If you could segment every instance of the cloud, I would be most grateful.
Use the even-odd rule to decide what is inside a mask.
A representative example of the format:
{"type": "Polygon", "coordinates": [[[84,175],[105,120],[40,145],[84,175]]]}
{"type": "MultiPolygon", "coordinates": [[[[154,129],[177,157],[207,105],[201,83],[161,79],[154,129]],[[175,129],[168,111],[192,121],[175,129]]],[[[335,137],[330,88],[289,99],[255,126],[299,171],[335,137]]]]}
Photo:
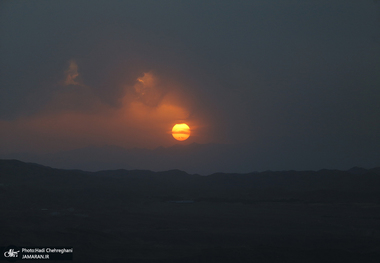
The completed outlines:
{"type": "Polygon", "coordinates": [[[166,94],[167,92],[167,87],[160,85],[159,80],[158,78],[154,76],[152,72],[147,72],[149,73],[144,73],[144,75],[143,76],[138,78],[136,84],[133,86],[138,100],[150,107],[157,107],[166,94]]]}
{"type": "Polygon", "coordinates": [[[65,76],[64,85],[82,85],[77,79],[79,75],[78,70],[78,66],[75,60],[73,59],[72,58],[69,62],[69,66],[67,70],[65,72],[65,76]]]}
{"type": "Polygon", "coordinates": [[[57,91],[49,103],[44,106],[38,113],[31,116],[26,116],[10,121],[0,121],[0,137],[7,140],[2,140],[2,151],[9,152],[50,152],[73,149],[89,146],[116,145],[128,148],[137,147],[154,148],[160,146],[167,146],[174,143],[171,133],[171,129],[174,124],[186,121],[196,130],[197,121],[191,118],[191,108],[183,102],[183,96],[178,86],[152,72],[141,73],[132,86],[125,85],[124,97],[120,98],[121,103],[120,107],[114,107],[105,103],[92,91],[91,87],[77,81],[78,73],[78,65],[71,59],[69,68],[66,72],[67,76],[64,88],[57,91]],[[77,85],[81,88],[72,87],[77,85]]]}

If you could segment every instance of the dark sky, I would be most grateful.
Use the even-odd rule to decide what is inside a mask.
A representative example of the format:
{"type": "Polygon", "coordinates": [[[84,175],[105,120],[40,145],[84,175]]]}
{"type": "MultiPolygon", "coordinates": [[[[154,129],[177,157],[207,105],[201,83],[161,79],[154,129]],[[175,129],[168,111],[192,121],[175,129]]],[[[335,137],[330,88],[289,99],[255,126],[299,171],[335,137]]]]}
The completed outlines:
{"type": "Polygon", "coordinates": [[[262,148],[275,149],[274,142],[279,142],[278,146],[284,153],[289,145],[310,145],[310,153],[316,160],[326,152],[348,153],[363,152],[376,157],[369,163],[362,160],[351,165],[380,165],[380,114],[380,2],[371,0],[309,0],[211,1],[207,0],[177,1],[67,1],[13,1],[0,2],[0,148],[2,154],[18,152],[54,152],[92,146],[114,145],[127,148],[137,147],[144,148],[166,147],[178,144],[169,134],[174,123],[187,122],[193,131],[186,143],[202,143],[245,144],[259,141],[262,148]]]}

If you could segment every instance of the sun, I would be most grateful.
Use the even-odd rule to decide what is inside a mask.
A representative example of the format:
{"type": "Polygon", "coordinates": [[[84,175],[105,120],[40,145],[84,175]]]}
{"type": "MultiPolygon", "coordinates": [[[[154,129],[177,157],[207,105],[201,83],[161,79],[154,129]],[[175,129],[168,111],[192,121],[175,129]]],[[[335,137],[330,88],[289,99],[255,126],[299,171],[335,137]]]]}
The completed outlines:
{"type": "Polygon", "coordinates": [[[190,128],[187,124],[183,123],[181,124],[175,124],[172,129],[172,135],[175,139],[179,141],[183,141],[189,138],[190,134],[190,128]]]}

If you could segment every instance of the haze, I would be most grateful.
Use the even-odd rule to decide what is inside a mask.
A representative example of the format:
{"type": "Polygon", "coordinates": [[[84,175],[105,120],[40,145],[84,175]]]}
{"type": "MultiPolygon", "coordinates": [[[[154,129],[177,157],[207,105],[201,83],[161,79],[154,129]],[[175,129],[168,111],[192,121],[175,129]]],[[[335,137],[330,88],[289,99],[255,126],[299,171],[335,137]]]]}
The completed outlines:
{"type": "MultiPolygon", "coordinates": [[[[204,145],[205,151],[195,153],[207,155],[213,166],[207,172],[228,171],[245,172],[268,169],[347,169],[354,166],[374,167],[380,164],[380,76],[380,2],[371,0],[319,1],[290,0],[282,1],[4,1],[0,4],[0,153],[2,158],[40,154],[56,154],[95,146],[98,152],[107,147],[154,149],[183,146],[183,151],[190,152],[187,162],[197,162],[189,147],[194,143],[204,145]],[[171,129],[175,123],[187,123],[192,129],[188,140],[181,142],[172,139],[171,129]],[[233,162],[228,168],[216,163],[233,162]],[[220,149],[229,149],[226,154],[222,155],[220,149]],[[242,154],[238,159],[231,151],[242,154]]],[[[189,166],[184,165],[180,167],[169,161],[171,170],[189,166]]],[[[140,166],[135,168],[144,169],[144,156],[139,159],[140,166]]],[[[188,172],[199,172],[201,168],[192,167],[188,172]]],[[[119,163],[120,168],[131,167],[127,160],[124,167],[119,163]]],[[[68,162],[61,167],[70,168],[68,162]]],[[[165,169],[154,165],[156,170],[165,169]]]]}

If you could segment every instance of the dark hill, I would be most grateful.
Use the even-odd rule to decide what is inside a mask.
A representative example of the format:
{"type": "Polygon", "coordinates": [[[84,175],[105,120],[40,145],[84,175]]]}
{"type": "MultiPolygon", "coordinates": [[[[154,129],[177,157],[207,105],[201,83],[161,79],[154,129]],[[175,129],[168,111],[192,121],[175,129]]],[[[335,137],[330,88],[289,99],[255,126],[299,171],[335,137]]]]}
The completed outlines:
{"type": "Polygon", "coordinates": [[[276,262],[379,262],[380,255],[380,169],[353,168],[348,171],[329,170],[311,171],[285,171],[238,174],[217,173],[206,176],[188,174],[178,170],[156,172],[141,170],[116,170],[93,172],[77,170],[63,170],[15,160],[0,160],[0,209],[2,216],[0,220],[1,246],[12,244],[20,246],[74,246],[76,262],[276,262]],[[331,261],[334,257],[344,261],[331,261]]]}

